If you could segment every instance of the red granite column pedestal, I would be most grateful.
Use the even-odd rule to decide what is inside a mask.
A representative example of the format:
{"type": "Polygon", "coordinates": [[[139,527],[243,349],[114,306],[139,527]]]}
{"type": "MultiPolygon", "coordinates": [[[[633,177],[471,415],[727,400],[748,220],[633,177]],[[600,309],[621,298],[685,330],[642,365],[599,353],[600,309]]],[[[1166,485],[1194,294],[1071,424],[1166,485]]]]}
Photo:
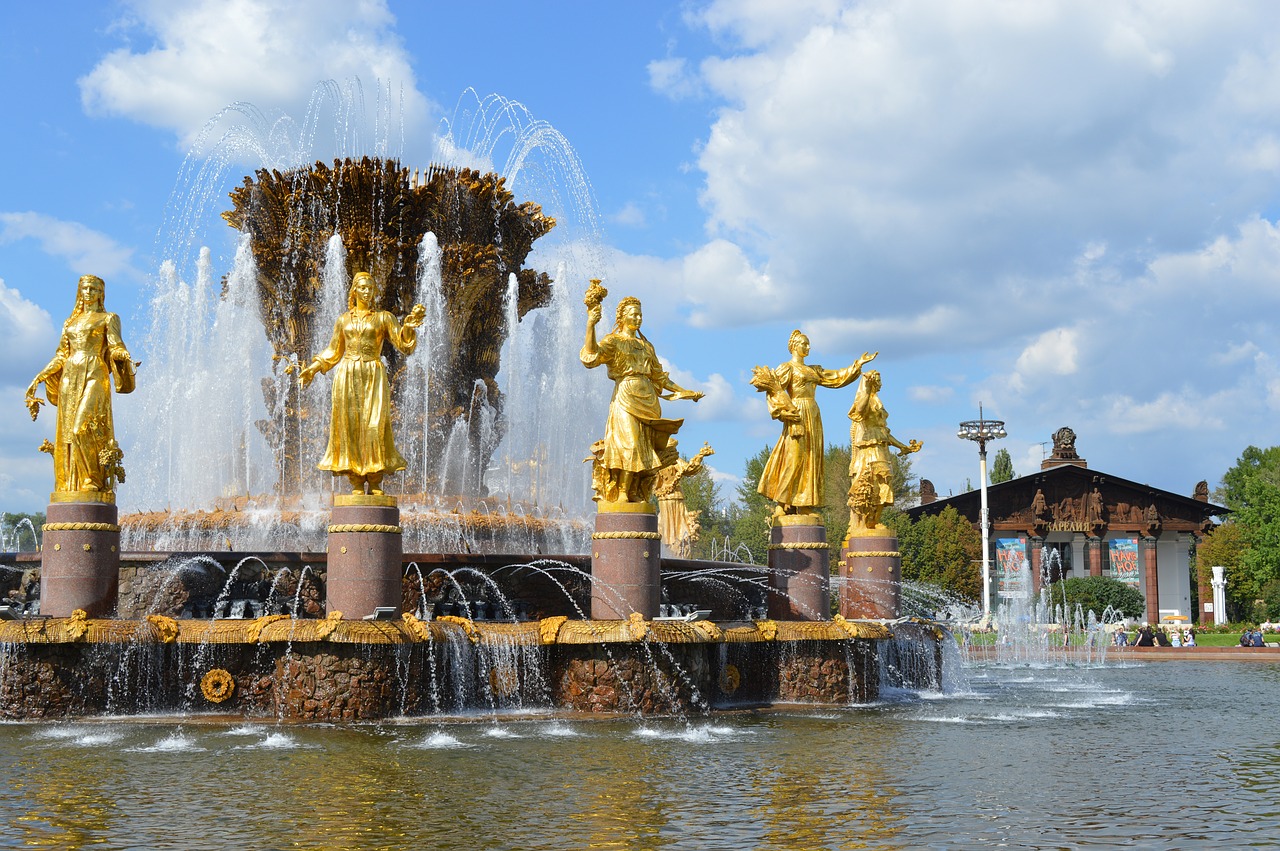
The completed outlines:
{"type": "Polygon", "coordinates": [[[784,515],[774,519],[768,553],[769,577],[768,616],[775,620],[808,621],[828,620],[830,616],[830,579],[829,556],[825,528],[819,515],[784,515]]]}
{"type": "Polygon", "coordinates": [[[335,495],[328,535],[326,593],[326,613],[340,612],[345,619],[359,619],[372,614],[378,608],[392,608],[400,614],[402,599],[403,547],[398,508],[392,496],[335,495]]]}
{"type": "Polygon", "coordinates": [[[899,617],[901,593],[901,560],[896,537],[891,532],[884,535],[855,536],[846,540],[841,556],[840,574],[843,580],[840,593],[840,613],[847,619],[894,619],[899,617]]]}
{"type": "Polygon", "coordinates": [[[53,502],[48,505],[43,533],[40,612],[43,616],[68,617],[77,609],[82,609],[91,617],[104,617],[112,613],[116,606],[119,578],[119,532],[117,507],[113,504],[104,502],[53,502]]]}
{"type": "Polygon", "coordinates": [[[1140,545],[1143,557],[1145,575],[1144,592],[1146,608],[1146,620],[1153,625],[1159,622],[1159,597],[1157,539],[1152,537],[1142,537],[1140,545]]]}
{"type": "Polygon", "coordinates": [[[649,621],[658,615],[660,599],[660,541],[656,515],[647,503],[611,503],[599,502],[592,542],[592,587],[591,618],[600,620],[625,619],[636,611],[649,621]]]}
{"type": "Polygon", "coordinates": [[[1044,538],[1033,536],[1028,539],[1028,560],[1030,564],[1033,598],[1038,600],[1043,587],[1045,578],[1043,572],[1044,538]]]}

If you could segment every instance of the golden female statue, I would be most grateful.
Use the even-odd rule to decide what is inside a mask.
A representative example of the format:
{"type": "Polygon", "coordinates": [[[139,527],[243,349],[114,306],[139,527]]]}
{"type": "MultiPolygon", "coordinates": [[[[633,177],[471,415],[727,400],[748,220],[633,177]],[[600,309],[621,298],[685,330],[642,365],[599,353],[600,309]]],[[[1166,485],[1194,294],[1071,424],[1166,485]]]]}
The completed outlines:
{"type": "Polygon", "coordinates": [[[425,316],[425,307],[416,304],[401,325],[390,312],[373,309],[376,292],[372,276],[367,272],[357,272],[353,279],[348,302],[349,309],[337,319],[330,345],[300,372],[300,381],[305,388],[316,375],[338,367],[333,379],[330,430],[328,445],[319,469],[346,476],[355,494],[363,494],[367,483],[369,494],[382,494],[381,484],[385,475],[405,468],[406,462],[394,446],[391,423],[390,388],[382,358],[383,343],[388,342],[405,355],[413,354],[417,343],[416,331],[425,316]]]}
{"type": "Polygon", "coordinates": [[[915,439],[904,445],[890,433],[887,424],[887,412],[877,395],[882,386],[880,373],[874,369],[864,374],[849,414],[851,421],[851,485],[849,499],[851,514],[849,528],[851,534],[886,528],[880,522],[883,509],[893,504],[895,496],[892,489],[892,469],[889,449],[897,448],[900,456],[919,451],[923,444],[915,439]]]}
{"type": "Polygon", "coordinates": [[[659,471],[654,490],[659,509],[659,532],[663,543],[676,558],[691,558],[692,548],[697,539],[699,511],[688,511],[681,486],[682,480],[695,475],[703,470],[703,460],[706,456],[713,455],[714,451],[709,444],[704,442],[703,448],[688,462],[678,458],[674,464],[659,471]]]}
{"type": "Polygon", "coordinates": [[[76,305],[64,325],[56,353],[47,366],[39,372],[27,389],[25,402],[33,420],[38,416],[39,406],[45,402],[35,396],[38,385],[43,382],[48,402],[58,408],[55,441],[41,448],[54,454],[55,487],[56,493],[101,494],[97,501],[114,502],[114,481],[124,481],[123,454],[115,440],[111,401],[111,378],[118,393],[131,393],[135,385],[134,365],[121,337],[120,317],[104,310],[105,283],[98,276],[86,275],[79,278],[76,305]]]}
{"type": "Polygon", "coordinates": [[[580,352],[580,360],[588,369],[605,365],[615,386],[609,409],[604,438],[592,446],[593,484],[597,499],[609,503],[644,503],[652,496],[658,471],[675,463],[678,457],[673,436],[682,425],[683,419],[662,419],[659,399],[698,401],[704,394],[677,386],[662,368],[653,346],[641,332],[642,314],[640,301],[633,297],[623,298],[616,309],[616,322],[612,332],[597,342],[596,327],[602,317],[601,301],[608,292],[594,280],[587,293],[588,319],[584,344],[580,352]]]}
{"type": "Polygon", "coordinates": [[[842,388],[858,378],[864,365],[874,359],[878,353],[867,353],[845,369],[829,370],[805,362],[810,349],[808,337],[796,329],[789,338],[790,360],[774,369],[756,367],[751,384],[767,394],[767,403],[771,416],[783,422],[783,431],[764,468],[757,491],[776,503],[775,515],[813,513],[822,502],[825,446],[820,413],[815,397],[816,387],[842,388]]]}

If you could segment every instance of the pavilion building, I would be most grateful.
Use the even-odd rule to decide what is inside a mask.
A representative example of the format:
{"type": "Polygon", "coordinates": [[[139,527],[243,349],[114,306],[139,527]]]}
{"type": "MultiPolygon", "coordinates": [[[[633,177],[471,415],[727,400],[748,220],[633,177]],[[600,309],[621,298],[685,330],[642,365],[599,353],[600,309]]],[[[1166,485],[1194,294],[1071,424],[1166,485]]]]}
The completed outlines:
{"type": "MultiPolygon", "coordinates": [[[[1192,612],[1192,554],[1198,542],[1228,510],[1209,502],[1207,481],[1200,481],[1189,497],[1090,469],[1075,450],[1075,432],[1063,427],[1053,434],[1053,452],[1038,472],[988,487],[993,592],[998,600],[1036,597],[1045,583],[1068,577],[1107,576],[1131,585],[1144,594],[1147,621],[1154,623],[1171,617],[1213,622],[1212,592],[1207,581],[1198,587],[1199,613],[1192,612]]],[[[976,490],[939,500],[931,482],[920,480],[921,504],[906,511],[915,520],[952,506],[979,530],[980,492],[976,490]]]]}

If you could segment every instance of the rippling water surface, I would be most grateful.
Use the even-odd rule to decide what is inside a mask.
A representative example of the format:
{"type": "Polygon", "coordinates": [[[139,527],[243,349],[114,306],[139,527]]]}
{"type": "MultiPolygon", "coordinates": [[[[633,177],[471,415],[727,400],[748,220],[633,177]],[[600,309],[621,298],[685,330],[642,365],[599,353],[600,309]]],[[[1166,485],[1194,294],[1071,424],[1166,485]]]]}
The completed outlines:
{"type": "Polygon", "coordinates": [[[1280,833],[1280,805],[1273,781],[1280,775],[1280,749],[1270,714],[1280,702],[1280,666],[1245,662],[1043,667],[972,664],[948,695],[893,694],[877,706],[739,714],[675,721],[511,718],[351,727],[213,723],[203,719],[159,718],[0,725],[0,846],[121,848],[662,848],[733,849],[1178,847],[1270,845],[1280,833]]]}

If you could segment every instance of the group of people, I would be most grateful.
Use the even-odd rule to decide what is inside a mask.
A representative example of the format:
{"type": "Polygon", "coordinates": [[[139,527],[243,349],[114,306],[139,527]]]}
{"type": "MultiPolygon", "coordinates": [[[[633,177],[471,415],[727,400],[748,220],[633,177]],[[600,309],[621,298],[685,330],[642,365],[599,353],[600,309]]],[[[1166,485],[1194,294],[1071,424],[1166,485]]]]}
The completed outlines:
{"type": "Polygon", "coordinates": [[[1173,626],[1167,630],[1153,627],[1148,623],[1143,623],[1136,632],[1131,641],[1127,630],[1122,628],[1115,631],[1115,646],[1125,646],[1150,647],[1154,646],[1167,647],[1193,647],[1197,646],[1194,630],[1190,626],[1184,630],[1173,626]]]}
{"type": "Polygon", "coordinates": [[[1239,642],[1239,646],[1244,647],[1265,647],[1266,643],[1263,632],[1261,628],[1255,629],[1248,629],[1244,631],[1239,642]]]}

